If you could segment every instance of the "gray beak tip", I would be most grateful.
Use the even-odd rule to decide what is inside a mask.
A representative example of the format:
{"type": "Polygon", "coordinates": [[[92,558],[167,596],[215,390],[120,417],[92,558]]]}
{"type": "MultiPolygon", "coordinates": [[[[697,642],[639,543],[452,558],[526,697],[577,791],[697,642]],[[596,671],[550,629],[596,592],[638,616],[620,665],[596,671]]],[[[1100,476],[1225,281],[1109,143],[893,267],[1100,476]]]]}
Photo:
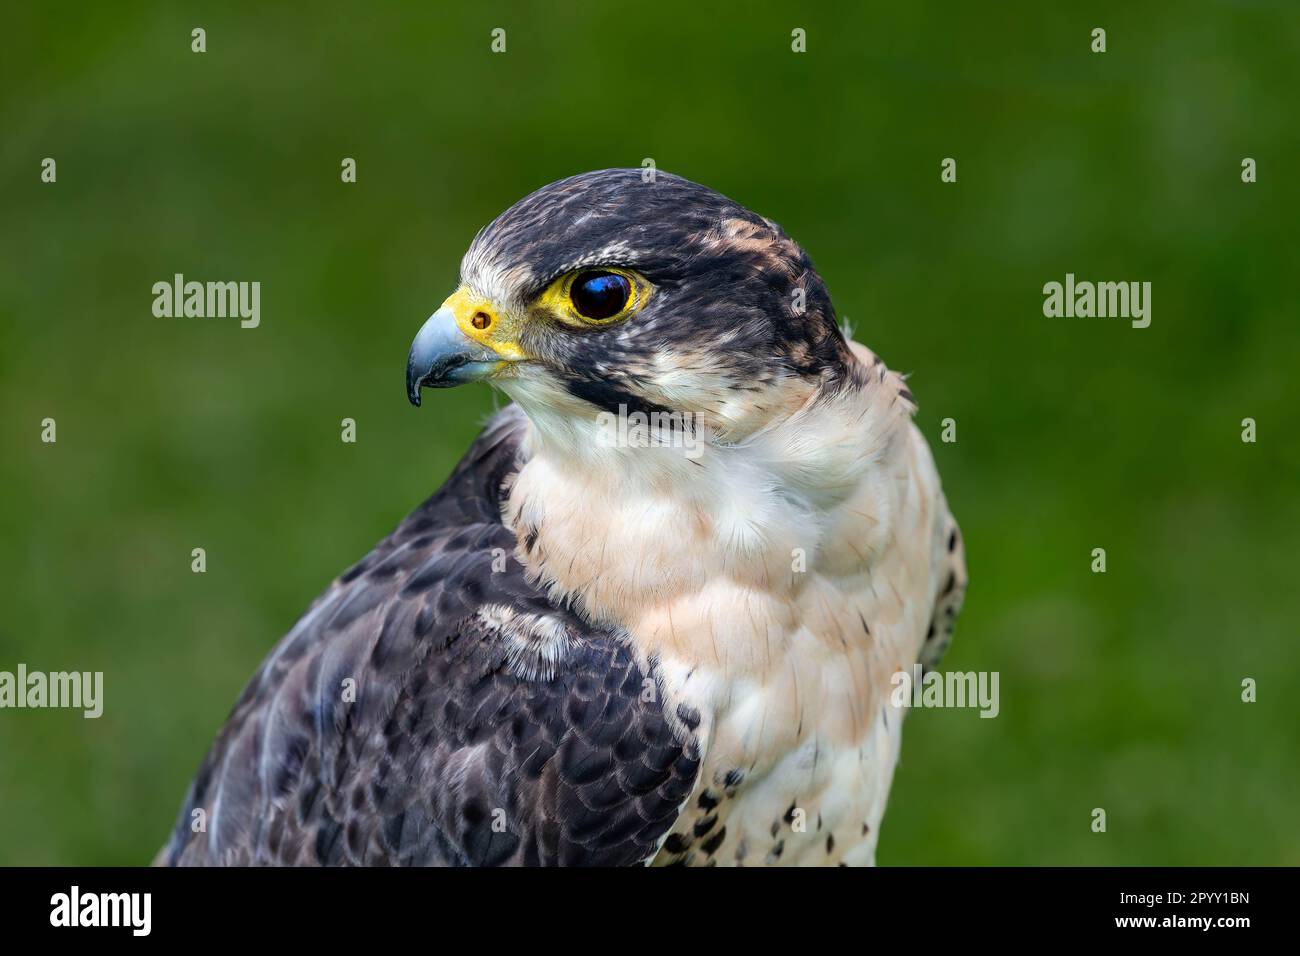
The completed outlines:
{"type": "Polygon", "coordinates": [[[426,387],[448,387],[481,379],[501,360],[494,352],[469,338],[457,327],[455,316],[445,305],[427,320],[416,335],[408,354],[406,377],[407,396],[412,405],[419,407],[421,403],[421,388],[426,387]]]}
{"type": "Polygon", "coordinates": [[[422,380],[423,376],[415,369],[414,364],[408,360],[408,366],[406,380],[406,387],[408,400],[414,407],[421,407],[421,394],[422,380]]]}

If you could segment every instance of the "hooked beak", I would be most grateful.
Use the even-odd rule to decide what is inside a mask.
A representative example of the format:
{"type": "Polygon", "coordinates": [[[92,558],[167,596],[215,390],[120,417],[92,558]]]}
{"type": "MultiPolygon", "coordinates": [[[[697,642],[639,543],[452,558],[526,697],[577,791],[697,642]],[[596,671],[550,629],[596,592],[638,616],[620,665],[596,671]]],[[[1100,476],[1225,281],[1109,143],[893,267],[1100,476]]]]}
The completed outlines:
{"type": "Polygon", "coordinates": [[[421,387],[450,387],[482,379],[505,362],[497,353],[467,336],[458,326],[455,314],[451,308],[444,305],[427,320],[416,335],[408,355],[406,383],[408,397],[413,406],[421,406],[421,387]]]}

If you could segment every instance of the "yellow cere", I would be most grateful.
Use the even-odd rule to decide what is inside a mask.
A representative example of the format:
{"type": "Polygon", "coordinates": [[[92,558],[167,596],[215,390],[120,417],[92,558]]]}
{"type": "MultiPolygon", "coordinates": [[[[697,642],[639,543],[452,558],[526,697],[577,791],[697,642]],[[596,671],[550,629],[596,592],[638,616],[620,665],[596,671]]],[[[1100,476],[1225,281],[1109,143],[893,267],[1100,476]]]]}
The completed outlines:
{"type": "Polygon", "coordinates": [[[492,350],[504,360],[518,361],[528,358],[518,344],[519,334],[526,317],[509,313],[499,309],[489,300],[475,294],[466,286],[460,286],[442,305],[453,312],[457,325],[465,335],[492,350]]]}

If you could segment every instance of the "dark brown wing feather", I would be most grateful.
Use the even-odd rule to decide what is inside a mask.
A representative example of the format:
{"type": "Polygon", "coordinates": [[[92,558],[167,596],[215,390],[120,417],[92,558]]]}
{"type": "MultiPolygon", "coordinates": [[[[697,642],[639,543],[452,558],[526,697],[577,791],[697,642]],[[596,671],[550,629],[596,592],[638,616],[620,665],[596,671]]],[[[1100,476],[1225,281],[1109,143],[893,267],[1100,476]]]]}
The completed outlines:
{"type": "Polygon", "coordinates": [[[548,599],[526,581],[514,556],[515,537],[500,519],[501,486],[515,472],[521,417],[512,407],[493,420],[444,486],[321,597],[268,657],[239,699],[190,788],[164,859],[168,864],[493,865],[627,865],[651,857],[690,792],[700,761],[690,714],[666,721],[662,689],[652,669],[644,674],[622,642],[548,599]],[[517,666],[507,637],[478,619],[485,606],[558,618],[568,630],[567,650],[548,675],[517,666]],[[355,701],[344,699],[347,680],[355,681],[355,701]]]}
{"type": "Polygon", "coordinates": [[[961,609],[968,583],[963,540],[954,517],[949,512],[943,531],[946,551],[941,572],[943,582],[936,600],[925,640],[920,650],[918,659],[926,671],[934,670],[951,642],[954,634],[956,619],[961,609]]]}

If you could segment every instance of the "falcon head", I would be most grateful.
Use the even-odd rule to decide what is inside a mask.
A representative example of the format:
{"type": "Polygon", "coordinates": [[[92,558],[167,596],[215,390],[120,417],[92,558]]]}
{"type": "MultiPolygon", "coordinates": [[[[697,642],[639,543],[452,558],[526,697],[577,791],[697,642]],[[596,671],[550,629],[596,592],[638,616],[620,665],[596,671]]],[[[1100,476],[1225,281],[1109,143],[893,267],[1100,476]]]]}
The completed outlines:
{"type": "Polygon", "coordinates": [[[806,400],[810,388],[835,388],[848,377],[854,360],[838,327],[826,288],[803,250],[775,224],[702,185],[660,171],[650,180],[638,169],[612,169],[578,175],[547,186],[522,199],[477,234],[461,263],[460,285],[418,331],[408,357],[407,386],[410,402],[420,405],[421,389],[485,380],[510,395],[535,422],[543,418],[560,430],[604,413],[685,413],[723,440],[737,440],[806,400]]]}

